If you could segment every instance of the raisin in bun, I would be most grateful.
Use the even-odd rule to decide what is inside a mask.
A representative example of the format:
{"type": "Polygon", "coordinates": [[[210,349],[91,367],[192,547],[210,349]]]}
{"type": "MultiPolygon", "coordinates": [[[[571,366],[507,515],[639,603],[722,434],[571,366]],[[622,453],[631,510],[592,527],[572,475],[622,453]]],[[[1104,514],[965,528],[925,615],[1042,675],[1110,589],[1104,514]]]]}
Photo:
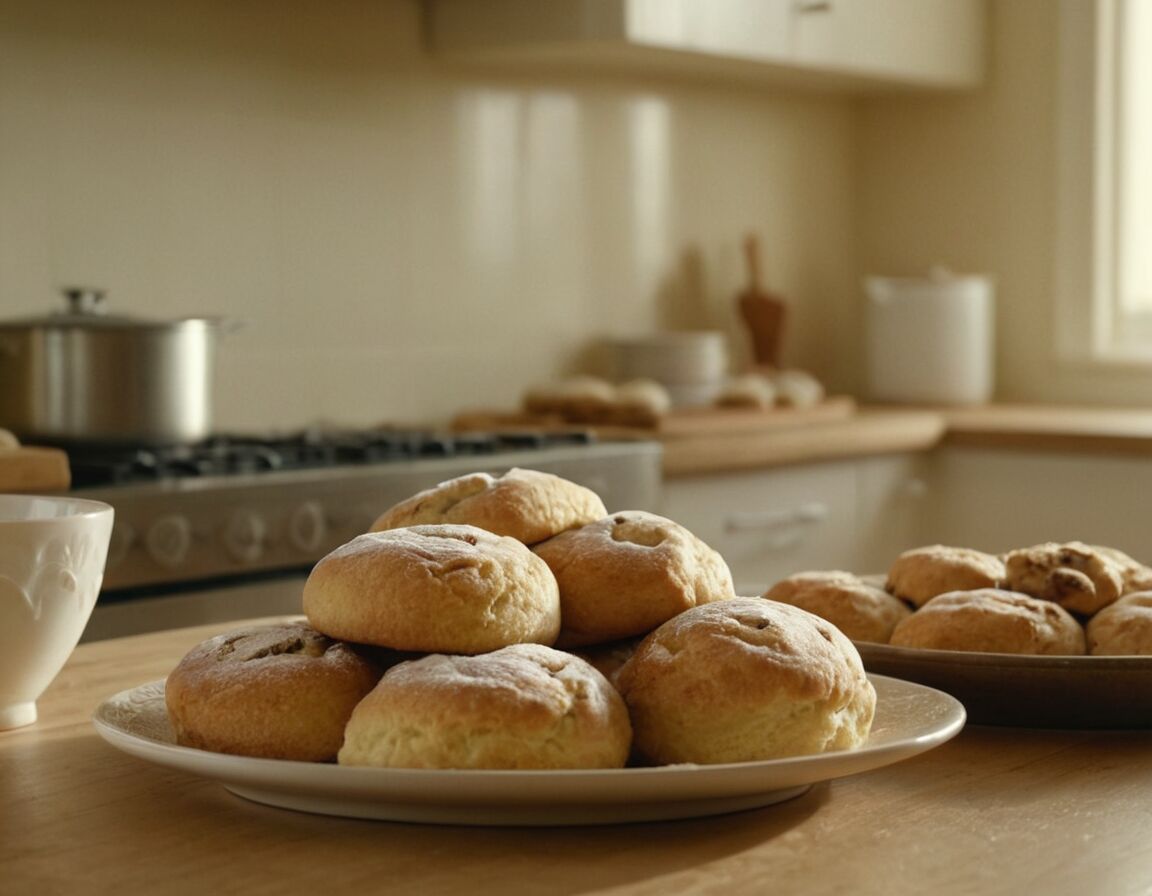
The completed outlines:
{"type": "Polygon", "coordinates": [[[556,581],[546,564],[521,542],[471,526],[433,524],[360,535],[317,562],[303,588],[303,609],[313,627],[333,637],[408,652],[477,654],[520,642],[553,643],[560,628],[560,604],[556,581]]]}
{"type": "Polygon", "coordinates": [[[1069,611],[1089,616],[1112,603],[1124,592],[1125,570],[1117,555],[1080,542],[1062,543],[1045,543],[1012,551],[1005,558],[1007,588],[1041,599],[1054,602],[1069,611]]]}
{"type": "Polygon", "coordinates": [[[338,762],[343,765],[407,768],[512,769],[619,768],[629,756],[631,733],[627,711],[618,693],[599,672],[578,657],[540,645],[521,644],[473,657],[434,655],[393,667],[353,712],[338,762]]]}
{"type": "Polygon", "coordinates": [[[168,676],[165,689],[166,706],[179,744],[216,752],[257,757],[331,762],[342,744],[346,724],[356,704],[374,687],[381,675],[380,668],[347,645],[328,638],[301,622],[238,629],[206,640],[191,650],[168,676]]]}
{"type": "Polygon", "coordinates": [[[684,527],[664,517],[641,511],[623,511],[561,534],[532,548],[547,564],[557,579],[560,593],[562,628],[557,644],[570,647],[597,644],[645,634],[678,613],[698,605],[735,596],[731,573],[722,557],[684,527]]]}
{"type": "Polygon", "coordinates": [[[761,760],[854,748],[867,740],[877,699],[854,645],[826,620],[798,608],[762,598],[737,598],[704,605],[681,613],[647,636],[617,675],[616,682],[632,716],[635,750],[654,763],[724,763],[761,760]]]}
{"type": "Polygon", "coordinates": [[[533,470],[513,469],[498,477],[485,473],[474,473],[452,479],[419,493],[387,510],[370,527],[375,532],[418,525],[441,524],[471,525],[530,544],[542,541],[568,529],[582,525],[604,516],[607,512],[599,496],[591,490],[553,474],[533,470]]]}

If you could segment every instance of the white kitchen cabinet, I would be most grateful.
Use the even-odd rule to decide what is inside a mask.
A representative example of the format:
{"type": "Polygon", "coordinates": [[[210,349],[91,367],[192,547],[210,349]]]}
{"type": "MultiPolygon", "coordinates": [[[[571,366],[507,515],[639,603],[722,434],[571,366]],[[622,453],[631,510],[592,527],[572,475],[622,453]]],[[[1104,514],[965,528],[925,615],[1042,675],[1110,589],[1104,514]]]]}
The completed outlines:
{"type": "Polygon", "coordinates": [[[979,82],[983,65],[982,54],[985,12],[982,4],[963,0],[796,0],[792,37],[792,53],[797,65],[828,71],[938,85],[973,86],[979,82]]]}
{"type": "Polygon", "coordinates": [[[924,544],[925,516],[935,499],[936,484],[931,478],[931,461],[929,455],[917,453],[866,457],[856,461],[857,507],[855,557],[852,569],[860,573],[877,574],[885,573],[893,561],[901,552],[924,544]]]}
{"type": "Polygon", "coordinates": [[[979,84],[984,69],[985,0],[428,0],[428,45],[441,58],[504,64],[563,64],[594,68],[757,79],[772,82],[805,81],[851,87],[874,85],[961,88],[979,84]]]}
{"type": "Polygon", "coordinates": [[[681,523],[722,554],[731,569],[739,594],[757,594],[778,580],[798,571],[841,569],[865,572],[883,572],[898,552],[919,544],[920,517],[926,498],[923,459],[912,455],[890,455],[737,473],[720,473],[669,479],[664,486],[662,514],[681,523]]]}
{"type": "Polygon", "coordinates": [[[1079,540],[1117,547],[1141,559],[1152,558],[1152,515],[1146,495],[1152,494],[1152,459],[1108,454],[945,447],[934,453],[932,475],[935,493],[926,507],[925,538],[935,542],[969,546],[995,553],[1043,542],[1079,540]]]}

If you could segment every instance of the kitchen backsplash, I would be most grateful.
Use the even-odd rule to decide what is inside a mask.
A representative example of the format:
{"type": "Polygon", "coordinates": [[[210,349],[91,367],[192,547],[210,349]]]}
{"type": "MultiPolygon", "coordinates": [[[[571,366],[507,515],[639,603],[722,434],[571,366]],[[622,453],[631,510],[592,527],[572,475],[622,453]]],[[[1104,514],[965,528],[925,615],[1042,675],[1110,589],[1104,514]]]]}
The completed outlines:
{"type": "Polygon", "coordinates": [[[727,330],[738,362],[747,355],[733,300],[744,279],[740,241],[751,230],[761,237],[768,284],[794,302],[785,360],[814,370],[835,388],[851,388],[857,348],[851,311],[857,291],[853,236],[853,114],[849,99],[819,92],[775,92],[720,83],[536,73],[503,74],[451,66],[424,53],[416,2],[354,0],[130,2],[0,2],[0,317],[44,312],[64,284],[103,286],[118,311],[165,317],[219,312],[245,321],[219,348],[216,420],[221,428],[279,428],[317,422],[437,421],[464,407],[514,405],[524,386],[591,364],[595,340],[669,326],[727,330]]]}

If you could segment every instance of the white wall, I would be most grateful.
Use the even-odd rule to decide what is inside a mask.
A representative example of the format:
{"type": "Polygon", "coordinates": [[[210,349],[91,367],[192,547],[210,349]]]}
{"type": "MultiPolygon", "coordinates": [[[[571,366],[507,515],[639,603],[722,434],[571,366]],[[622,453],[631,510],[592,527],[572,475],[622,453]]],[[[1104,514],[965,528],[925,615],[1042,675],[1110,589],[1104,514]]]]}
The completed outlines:
{"type": "Polygon", "coordinates": [[[576,368],[599,338],[664,325],[725,328],[740,359],[746,352],[732,307],[743,276],[739,242],[750,228],[763,237],[769,282],[795,303],[786,360],[817,371],[835,389],[852,388],[855,372],[854,136],[851,104],[833,96],[630,78],[510,75],[455,70],[424,57],[415,0],[213,0],[0,2],[0,318],[46,311],[67,283],[104,286],[117,310],[160,317],[223,312],[249,321],[220,347],[217,421],[220,429],[284,428],[323,420],[346,424],[435,421],[465,407],[513,407],[524,386],[576,368]]]}
{"type": "Polygon", "coordinates": [[[865,101],[859,106],[859,199],[856,222],[862,271],[877,273],[921,273],[934,264],[994,274],[998,283],[997,348],[997,398],[1010,401],[1152,405],[1152,375],[1147,369],[1091,367],[1062,360],[1056,356],[1057,166],[1059,160],[1058,3],[1053,0],[994,0],[990,5],[990,67],[987,85],[978,91],[952,96],[896,96],[865,101]]]}

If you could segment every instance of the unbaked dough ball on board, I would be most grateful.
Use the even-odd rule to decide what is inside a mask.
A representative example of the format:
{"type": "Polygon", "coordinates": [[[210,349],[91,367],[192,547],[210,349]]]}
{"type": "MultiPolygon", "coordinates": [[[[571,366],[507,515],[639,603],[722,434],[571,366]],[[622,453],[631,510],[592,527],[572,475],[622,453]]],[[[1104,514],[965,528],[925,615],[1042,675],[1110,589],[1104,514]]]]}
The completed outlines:
{"type": "Polygon", "coordinates": [[[371,531],[377,532],[404,527],[434,524],[456,524],[471,525],[530,544],[542,541],[568,529],[583,525],[607,514],[601,498],[594,491],[556,475],[539,471],[515,468],[498,477],[479,472],[458,477],[421,492],[387,510],[371,525],[371,531]]]}
{"type": "Polygon", "coordinates": [[[571,422],[597,422],[603,420],[611,411],[617,397],[615,385],[601,378],[589,375],[577,375],[553,383],[532,387],[524,394],[523,407],[528,413],[543,415],[556,414],[571,422]]]}
{"type": "Polygon", "coordinates": [[[561,646],[580,646],[602,643],[645,634],[683,610],[702,604],[735,597],[731,573],[723,558],[686,528],[669,519],[643,511],[623,511],[558,535],[532,548],[545,561],[557,579],[560,593],[562,629],[557,644],[561,646]]]}
{"type": "Polygon", "coordinates": [[[877,699],[855,646],[835,626],[799,608],[761,598],[738,598],[708,604],[680,613],[646,637],[615,679],[631,713],[636,751],[653,763],[724,763],[762,760],[855,748],[867,740],[877,699]]]}
{"type": "Polygon", "coordinates": [[[880,587],[868,583],[852,573],[836,570],[799,572],[776,583],[764,594],[765,598],[797,606],[832,623],[854,641],[886,643],[898,623],[912,613],[909,606],[880,587]]]}
{"type": "Polygon", "coordinates": [[[635,379],[617,386],[609,421],[626,426],[653,426],[670,412],[672,405],[671,398],[667,388],[659,382],[649,379],[635,379]]]}
{"type": "Polygon", "coordinates": [[[526,769],[619,768],[627,761],[632,737],[628,713],[618,693],[598,671],[578,657],[543,646],[522,644],[474,657],[434,655],[393,667],[353,712],[338,760],[341,765],[457,769],[526,769]]]}
{"type": "Polygon", "coordinates": [[[303,609],[313,627],[333,637],[410,652],[478,654],[521,642],[553,644],[560,628],[560,603],[557,583],[548,566],[520,541],[471,526],[437,525],[397,529],[361,535],[327,555],[315,565],[303,589],[303,609]]]}
{"type": "Polygon", "coordinates": [[[775,405],[777,397],[776,389],[769,377],[756,373],[750,373],[731,378],[722,386],[714,402],[718,407],[768,409],[775,405]]]}
{"type": "Polygon", "coordinates": [[[300,622],[237,629],[208,639],[188,652],[167,678],[164,692],[167,710],[179,744],[215,752],[256,757],[312,761],[333,761],[343,741],[344,729],[353,709],[381,677],[381,669],[348,645],[334,641],[300,622]]]}

